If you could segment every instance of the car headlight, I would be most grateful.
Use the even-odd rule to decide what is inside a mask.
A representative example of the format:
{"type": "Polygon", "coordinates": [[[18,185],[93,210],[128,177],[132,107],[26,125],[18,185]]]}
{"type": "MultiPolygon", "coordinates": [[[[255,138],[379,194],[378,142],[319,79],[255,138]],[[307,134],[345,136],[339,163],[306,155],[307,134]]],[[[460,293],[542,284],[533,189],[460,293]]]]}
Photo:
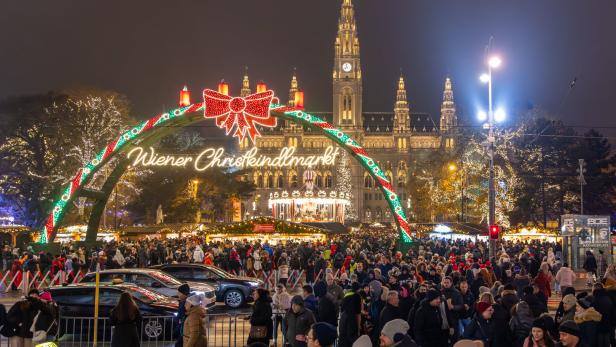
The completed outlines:
{"type": "Polygon", "coordinates": [[[203,291],[193,291],[194,295],[201,295],[205,297],[205,292],[203,291]]]}
{"type": "Polygon", "coordinates": [[[259,282],[251,281],[249,281],[248,284],[252,287],[257,287],[259,286],[259,282]]]}
{"type": "Polygon", "coordinates": [[[178,316],[178,312],[174,312],[173,314],[176,318],[178,316]]]}

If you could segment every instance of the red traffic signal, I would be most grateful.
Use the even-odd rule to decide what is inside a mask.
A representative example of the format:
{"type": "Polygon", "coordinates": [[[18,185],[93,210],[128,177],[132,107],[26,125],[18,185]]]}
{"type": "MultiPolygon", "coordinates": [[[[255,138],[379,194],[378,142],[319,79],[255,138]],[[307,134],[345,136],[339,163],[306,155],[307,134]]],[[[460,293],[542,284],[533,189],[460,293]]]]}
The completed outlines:
{"type": "Polygon", "coordinates": [[[490,225],[489,228],[489,233],[490,239],[498,239],[499,237],[500,230],[500,226],[498,225],[490,225]]]}

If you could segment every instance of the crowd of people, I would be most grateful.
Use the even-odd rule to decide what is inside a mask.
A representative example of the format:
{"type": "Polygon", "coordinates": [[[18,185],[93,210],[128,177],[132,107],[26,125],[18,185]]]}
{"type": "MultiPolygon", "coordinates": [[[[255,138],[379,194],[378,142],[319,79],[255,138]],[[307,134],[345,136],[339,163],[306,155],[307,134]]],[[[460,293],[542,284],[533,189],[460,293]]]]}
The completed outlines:
{"type": "MultiPolygon", "coordinates": [[[[12,271],[28,270],[54,273],[63,270],[75,277],[79,271],[127,267],[146,267],[163,263],[191,262],[215,265],[233,273],[265,278],[274,273],[277,282],[272,294],[269,289],[261,288],[255,292],[248,345],[269,345],[274,329],[280,328],[287,346],[329,346],[336,342],[338,346],[459,346],[471,340],[484,346],[523,347],[546,346],[616,346],[614,331],[616,327],[616,269],[602,252],[587,252],[584,265],[590,282],[588,290],[576,293],[574,286],[576,275],[562,258],[560,244],[535,241],[523,243],[499,242],[495,257],[489,259],[487,242],[466,240],[420,239],[403,252],[396,247],[395,231],[369,229],[338,237],[326,243],[297,243],[292,241],[277,245],[254,241],[205,243],[197,238],[110,243],[96,249],[86,249],[67,243],[60,254],[26,252],[18,253],[6,246],[2,254],[3,266],[12,271]],[[548,313],[548,298],[559,293],[562,299],[555,315],[548,313]]],[[[199,308],[200,298],[189,295],[187,288],[180,288],[180,320],[178,345],[198,346],[204,337],[203,320],[206,313],[199,308]]],[[[122,311],[114,322],[140,319],[136,314],[122,311]]]]}

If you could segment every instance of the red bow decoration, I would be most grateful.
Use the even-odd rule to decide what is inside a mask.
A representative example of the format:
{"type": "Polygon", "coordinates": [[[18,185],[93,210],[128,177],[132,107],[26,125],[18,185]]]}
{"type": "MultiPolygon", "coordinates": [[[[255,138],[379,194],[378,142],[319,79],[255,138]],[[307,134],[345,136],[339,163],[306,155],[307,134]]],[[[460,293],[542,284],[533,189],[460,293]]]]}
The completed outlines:
{"type": "Polygon", "coordinates": [[[237,136],[241,142],[247,134],[255,144],[255,138],[260,135],[255,124],[262,125],[268,127],[275,127],[278,120],[270,115],[269,107],[274,95],[273,91],[268,91],[251,95],[244,97],[231,97],[206,88],[203,93],[205,110],[204,115],[205,118],[216,118],[216,125],[221,128],[225,128],[227,136],[236,125],[237,127],[233,136],[237,136]]]}

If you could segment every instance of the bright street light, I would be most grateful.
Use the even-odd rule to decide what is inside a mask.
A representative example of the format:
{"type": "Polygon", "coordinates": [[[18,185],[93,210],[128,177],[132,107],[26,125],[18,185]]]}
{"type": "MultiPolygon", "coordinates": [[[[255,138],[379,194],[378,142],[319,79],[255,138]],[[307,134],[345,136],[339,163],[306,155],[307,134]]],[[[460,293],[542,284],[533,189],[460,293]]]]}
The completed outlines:
{"type": "Polygon", "coordinates": [[[505,120],[506,118],[506,114],[504,110],[499,108],[499,109],[496,110],[494,114],[494,118],[496,122],[501,122],[505,120]]]}
{"type": "Polygon", "coordinates": [[[502,62],[500,58],[496,56],[494,56],[490,58],[488,62],[490,66],[490,67],[494,68],[498,68],[500,66],[502,62]]]}
{"type": "Polygon", "coordinates": [[[484,74],[481,74],[479,78],[482,83],[488,83],[490,79],[490,76],[486,73],[482,73],[484,74]]]}
{"type": "Polygon", "coordinates": [[[456,171],[457,168],[455,164],[450,164],[448,167],[449,171],[456,171]]]}
{"type": "Polygon", "coordinates": [[[483,121],[487,120],[487,115],[485,111],[479,111],[477,114],[477,118],[479,121],[483,121]]]}

